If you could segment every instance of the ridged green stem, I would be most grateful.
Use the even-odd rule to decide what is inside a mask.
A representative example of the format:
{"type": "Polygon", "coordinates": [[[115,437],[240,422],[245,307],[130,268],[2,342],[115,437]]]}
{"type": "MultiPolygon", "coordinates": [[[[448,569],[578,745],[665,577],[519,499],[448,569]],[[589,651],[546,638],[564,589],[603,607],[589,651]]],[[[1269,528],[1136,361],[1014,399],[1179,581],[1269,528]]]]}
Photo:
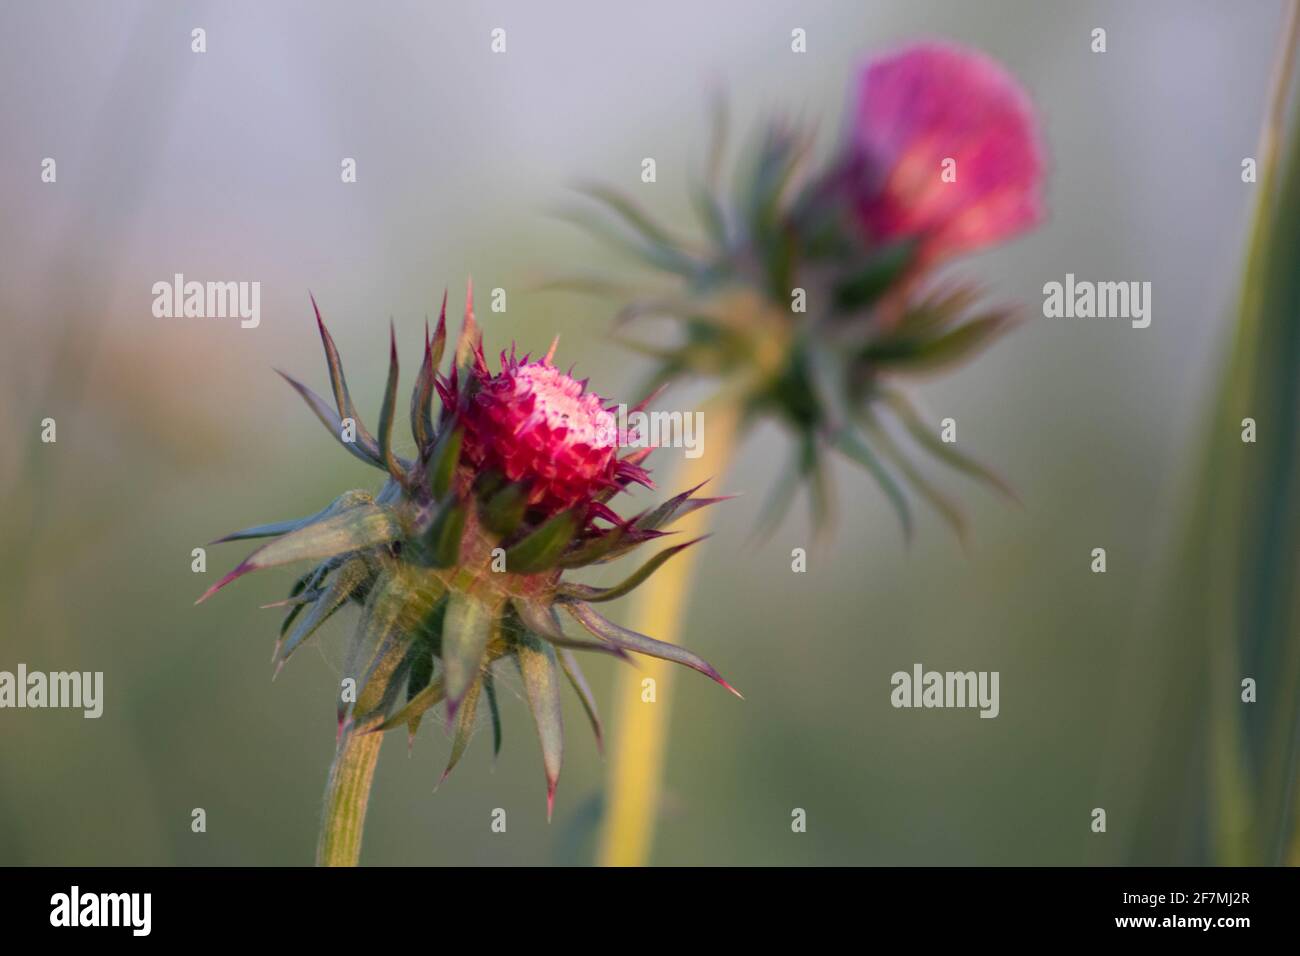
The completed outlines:
{"type": "Polygon", "coordinates": [[[318,846],[316,862],[318,866],[356,866],[359,859],[366,813],[374,772],[383,738],[383,733],[365,733],[366,727],[345,728],[340,738],[326,788],[324,813],[318,846]]]}

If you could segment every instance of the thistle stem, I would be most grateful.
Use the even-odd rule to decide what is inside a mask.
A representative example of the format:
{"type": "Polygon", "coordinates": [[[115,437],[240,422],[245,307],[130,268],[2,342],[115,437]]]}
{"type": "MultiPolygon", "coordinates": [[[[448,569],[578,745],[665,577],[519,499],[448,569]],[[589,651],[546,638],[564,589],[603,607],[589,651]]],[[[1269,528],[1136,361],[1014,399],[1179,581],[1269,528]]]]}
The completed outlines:
{"type": "Polygon", "coordinates": [[[359,860],[366,812],[375,768],[383,738],[383,733],[365,733],[367,727],[348,727],[341,733],[326,789],[324,813],[318,846],[316,862],[318,866],[356,866],[359,860]]]}
{"type": "MultiPolygon", "coordinates": [[[[616,710],[607,799],[597,861],[604,866],[645,866],[651,852],[661,796],[665,737],[670,718],[672,664],[648,658],[637,668],[619,668],[614,698],[616,710]],[[643,702],[643,680],[655,680],[655,702],[643,702]]],[[[633,593],[636,600],[631,628],[670,643],[679,643],[698,549],[688,549],[661,568],[633,593]]],[[[705,409],[705,445],[700,457],[685,460],[682,470],[674,476],[674,484],[689,488],[711,478],[716,483],[724,474],[733,454],[738,422],[734,403],[723,401],[705,409]]],[[[709,509],[698,509],[674,525],[683,541],[706,533],[709,509]]]]}

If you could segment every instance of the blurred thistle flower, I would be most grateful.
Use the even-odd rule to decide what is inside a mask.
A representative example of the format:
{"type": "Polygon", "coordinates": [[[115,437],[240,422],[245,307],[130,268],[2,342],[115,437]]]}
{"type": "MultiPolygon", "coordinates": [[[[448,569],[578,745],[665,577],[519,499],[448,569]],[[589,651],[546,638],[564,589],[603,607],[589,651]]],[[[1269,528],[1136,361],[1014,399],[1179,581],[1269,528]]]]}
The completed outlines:
{"type": "MultiPolygon", "coordinates": [[[[355,680],[355,694],[341,694],[338,710],[340,749],[331,790],[356,789],[355,779],[338,779],[350,739],[405,726],[413,737],[426,711],[444,701],[454,740],[444,779],[464,752],[481,699],[490,709],[496,749],[502,742],[493,673],[502,662],[516,665],[541,739],[549,818],[561,765],[562,733],[558,675],[563,672],[578,693],[600,744],[602,731],[596,704],[572,650],[598,651],[628,660],[630,652],[685,664],[733,690],[707,662],[689,651],[628,630],[605,618],[593,606],[630,592],[691,541],[664,549],[612,588],[593,587],[565,580],[566,571],[611,561],[663,535],[665,525],[719,499],[694,497],[694,488],[634,517],[620,517],[608,503],[632,483],[651,486],[643,449],[619,458],[612,416],[597,397],[551,364],[555,345],[539,362],[502,353],[499,373],[489,371],[470,304],[450,372],[439,374],[446,339],[445,298],[441,317],[426,347],[409,406],[415,459],[400,459],[392,446],[399,364],[394,338],[377,436],[368,431],[359,419],[332,339],[316,311],[335,401],[332,405],[290,377],[284,376],[346,450],[389,476],[379,494],[351,490],[311,518],[244,529],[219,541],[273,537],[199,599],[254,570],[307,561],[314,565],[293,587],[274,658],[277,669],[344,604],[362,605],[361,621],[347,648],[343,677],[355,680]],[[562,627],[561,610],[588,635],[572,637],[562,627]],[[434,394],[442,401],[435,426],[434,394]]],[[[345,846],[341,862],[354,862],[360,835],[356,822],[355,846],[345,846]]],[[[341,861],[323,849],[324,862],[341,861]]]]}
{"type": "Polygon", "coordinates": [[[925,43],[867,65],[860,75],[847,169],[854,188],[855,211],[871,242],[884,243],[910,238],[919,241],[921,258],[931,261],[1005,241],[1033,227],[1043,218],[1042,185],[1045,165],[1032,106],[1022,87],[997,63],[983,54],[948,44],[925,43]],[[950,163],[951,181],[936,174],[950,163]]]}
{"type": "Polygon", "coordinates": [[[768,123],[754,148],[746,151],[729,202],[718,187],[726,134],[725,112],[719,107],[705,175],[691,193],[705,230],[705,241],[684,241],[671,234],[628,198],[602,186],[585,189],[606,215],[576,214],[581,224],[674,280],[675,288],[651,290],[598,278],[565,279],[554,285],[628,297],[619,317],[620,340],[657,361],[653,386],[692,376],[716,379],[741,407],[741,424],[771,416],[790,428],[797,439],[793,461],[764,515],[777,522],[801,479],[810,482],[815,515],[823,525],[830,508],[822,487],[825,455],[833,448],[866,468],[882,486],[910,534],[909,489],[930,502],[964,539],[966,523],[958,506],[930,483],[895,433],[901,429],[918,448],[1014,497],[1001,478],[941,439],[901,387],[907,380],[964,363],[1016,323],[1013,309],[981,305],[979,290],[967,281],[932,282],[933,267],[952,256],[1010,239],[1042,219],[1043,153],[1028,96],[1000,66],[978,52],[949,44],[923,43],[867,64],[853,82],[856,103],[841,145],[828,163],[810,171],[811,134],[782,121],[768,123]],[[653,318],[672,318],[681,328],[678,342],[667,347],[631,339],[622,331],[628,322],[653,318]]]}

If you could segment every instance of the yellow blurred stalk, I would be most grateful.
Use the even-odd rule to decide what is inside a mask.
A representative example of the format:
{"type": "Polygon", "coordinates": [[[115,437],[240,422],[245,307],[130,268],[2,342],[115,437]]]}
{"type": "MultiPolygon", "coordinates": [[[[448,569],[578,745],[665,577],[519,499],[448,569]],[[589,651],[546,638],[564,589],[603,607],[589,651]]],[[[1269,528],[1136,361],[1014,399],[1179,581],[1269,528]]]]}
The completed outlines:
{"type": "MultiPolygon", "coordinates": [[[[661,800],[665,740],[669,724],[674,664],[647,658],[638,661],[639,667],[619,667],[614,698],[616,710],[610,749],[610,774],[598,852],[600,866],[642,866],[649,861],[661,800]],[[643,680],[655,680],[655,702],[643,702],[643,680]]],[[[682,644],[684,616],[691,593],[695,563],[700,553],[699,547],[688,549],[664,565],[636,591],[630,628],[660,640],[682,644]]],[[[717,487],[730,463],[738,432],[737,404],[721,398],[704,408],[704,448],[700,457],[684,459],[684,465],[671,476],[671,488],[681,491],[710,479],[717,487]]],[[[690,514],[673,526],[682,542],[707,533],[711,509],[705,507],[690,514]]]]}

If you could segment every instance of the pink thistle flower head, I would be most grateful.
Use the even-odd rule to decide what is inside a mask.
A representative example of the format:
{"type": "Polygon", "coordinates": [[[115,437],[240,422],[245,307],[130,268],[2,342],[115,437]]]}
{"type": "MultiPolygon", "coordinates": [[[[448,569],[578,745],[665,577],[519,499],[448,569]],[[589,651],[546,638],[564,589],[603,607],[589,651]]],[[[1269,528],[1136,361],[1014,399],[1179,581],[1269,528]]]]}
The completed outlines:
{"type": "Polygon", "coordinates": [[[502,371],[493,377],[479,373],[480,383],[464,414],[466,456],[476,470],[496,470],[511,482],[522,482],[528,489],[527,505],[544,513],[556,513],[593,500],[601,491],[621,485],[621,479],[644,480],[645,470],[617,458],[618,442],[617,421],[596,393],[586,391],[586,385],[550,364],[549,356],[538,362],[520,361],[502,356],[502,371]]]}
{"type": "Polygon", "coordinates": [[[438,370],[448,346],[445,304],[432,337],[427,332],[409,407],[414,458],[398,455],[394,440],[399,372],[395,330],[390,328],[388,376],[376,434],[369,431],[358,416],[337,349],[318,310],[316,316],[333,394],[332,403],[289,376],[285,377],[345,451],[388,476],[378,494],[353,489],[307,518],[251,526],[220,540],[272,538],[201,595],[200,602],[252,571],[308,560],[314,563],[293,587],[275,656],[277,668],[346,602],[362,605],[362,615],[344,659],[372,663],[360,671],[355,697],[336,697],[338,734],[342,736],[404,727],[414,736],[426,712],[442,703],[454,739],[445,778],[469,743],[483,700],[492,717],[496,747],[501,742],[493,669],[508,666],[521,682],[541,743],[550,817],[562,763],[564,732],[560,696],[561,672],[578,692],[599,744],[603,734],[594,699],[572,649],[596,650],[629,661],[634,653],[684,664],[738,694],[709,663],[688,650],[618,626],[592,605],[629,593],[668,559],[699,542],[698,538],[664,548],[618,585],[600,588],[570,580],[570,572],[620,558],[665,535],[671,521],[722,499],[697,497],[694,487],[634,516],[622,517],[607,503],[633,483],[654,487],[643,463],[650,448],[637,448],[619,459],[619,421],[584,384],[552,366],[553,348],[538,362],[502,353],[499,373],[489,370],[468,293],[464,323],[446,374],[438,370]],[[567,635],[561,614],[586,631],[594,640],[567,635]]]}
{"type": "Polygon", "coordinates": [[[873,241],[918,240],[922,260],[931,261],[1005,241],[1036,225],[1043,217],[1042,189],[1045,161],[1032,104],[1023,88],[999,63],[976,51],[948,43],[926,42],[867,64],[858,77],[856,106],[851,133],[853,154],[865,165],[866,181],[856,197],[858,219],[873,241]]]}

